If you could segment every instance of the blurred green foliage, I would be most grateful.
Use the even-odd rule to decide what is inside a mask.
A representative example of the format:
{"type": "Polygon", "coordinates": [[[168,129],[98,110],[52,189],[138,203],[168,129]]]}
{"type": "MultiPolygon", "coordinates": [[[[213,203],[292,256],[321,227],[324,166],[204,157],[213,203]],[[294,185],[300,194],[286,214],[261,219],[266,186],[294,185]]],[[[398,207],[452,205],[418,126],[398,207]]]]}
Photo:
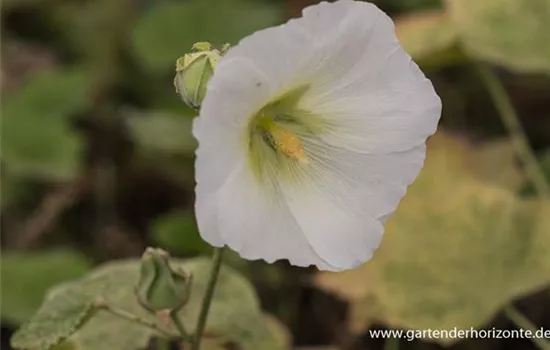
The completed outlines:
{"type": "Polygon", "coordinates": [[[196,147],[196,141],[191,134],[191,128],[192,120],[188,117],[171,113],[165,113],[156,112],[152,113],[130,114],[126,119],[127,124],[131,135],[136,142],[144,151],[154,153],[189,155],[193,153],[196,147]]]}
{"type": "Polygon", "coordinates": [[[4,102],[1,107],[2,121],[1,159],[8,173],[23,177],[43,177],[60,180],[71,178],[77,173],[82,155],[83,140],[71,127],[71,117],[77,113],[86,110],[91,105],[90,90],[90,77],[83,71],[76,69],[61,69],[63,70],[40,72],[30,78],[15,92],[4,96],[4,102]]]}
{"type": "Polygon", "coordinates": [[[144,67],[154,72],[165,72],[167,67],[173,67],[177,58],[190,49],[196,41],[206,41],[220,45],[226,43],[237,43],[239,39],[259,29],[282,23],[282,14],[279,7],[272,6],[267,3],[247,0],[193,0],[183,2],[169,1],[162,2],[142,17],[133,32],[133,45],[136,55],[140,60],[144,67]],[[223,7],[223,11],[215,10],[223,7]]]}
{"type": "Polygon", "coordinates": [[[84,257],[75,251],[58,249],[50,251],[32,253],[10,252],[3,254],[0,260],[0,274],[2,278],[2,291],[0,298],[2,319],[16,324],[25,322],[33,315],[40,306],[48,289],[60,283],[72,280],[82,276],[91,269],[91,263],[84,257]]]}
{"type": "Polygon", "coordinates": [[[550,20],[550,0],[527,1],[517,0],[488,0],[484,1],[470,0],[448,0],[449,11],[458,30],[464,46],[473,57],[487,60],[526,72],[550,72],[550,33],[548,29],[548,24],[550,20]]]}
{"type": "Polygon", "coordinates": [[[415,12],[411,14],[402,15],[396,23],[396,33],[402,43],[404,48],[415,60],[419,64],[424,67],[436,69],[446,65],[461,63],[465,61],[466,57],[461,51],[458,46],[458,34],[456,29],[452,24],[447,13],[442,10],[428,10],[430,11],[415,12]]]}
{"type": "MultiPolygon", "coordinates": [[[[515,298],[543,288],[550,283],[550,203],[546,200],[521,199],[505,188],[479,180],[475,173],[476,166],[468,167],[471,163],[483,162],[482,167],[487,168],[487,161],[495,172],[509,172],[510,164],[501,168],[502,159],[488,159],[458,140],[439,134],[430,141],[427,163],[387,226],[387,235],[372,261],[360,268],[342,273],[321,273],[316,281],[320,286],[341,295],[352,302],[354,326],[358,332],[375,320],[383,319],[387,324],[400,328],[421,329],[466,329],[479,327],[489,321],[500,308],[515,298]]],[[[438,339],[444,343],[452,343],[459,339],[438,339]]]]}
{"type": "Polygon", "coordinates": [[[188,213],[174,212],[162,216],[155,221],[152,226],[152,238],[156,245],[170,250],[178,254],[186,255],[210,253],[212,249],[209,245],[202,240],[199,234],[194,215],[188,213]]]}
{"type": "MultiPolygon", "coordinates": [[[[42,305],[43,296],[51,286],[80,277],[91,268],[87,259],[72,251],[12,252],[23,225],[43,215],[57,223],[55,228],[41,227],[31,245],[41,247],[69,243],[89,252],[108,248],[117,257],[140,254],[145,245],[157,245],[184,257],[208,254],[212,249],[201,240],[192,211],[192,163],[196,142],[191,133],[194,112],[183,105],[172,84],[176,58],[189,51],[193,42],[207,40],[217,45],[232,43],[254,31],[284,22],[287,16],[312,1],[254,0],[2,0],[1,206],[2,210],[2,321],[22,323],[39,310],[13,341],[19,348],[40,349],[133,349],[146,347],[153,333],[92,308],[92,303],[99,295],[119,307],[156,321],[137,306],[131,292],[137,275],[137,260],[107,263],[80,280],[51,289],[42,305]],[[91,180],[80,195],[64,206],[37,199],[83,178],[91,180]],[[112,165],[111,172],[103,172],[106,163],[112,165]]],[[[537,200],[513,153],[513,144],[481,138],[477,130],[495,129],[495,114],[490,102],[472,90],[480,81],[470,79],[470,63],[480,59],[503,69],[515,104],[537,137],[541,162],[550,180],[550,134],[547,121],[550,90],[540,89],[542,97],[526,94],[522,85],[535,86],[534,76],[547,85],[550,57],[548,22],[550,11],[549,0],[379,0],[373,1],[396,18],[396,34],[413,59],[429,73],[444,101],[444,125],[462,125],[461,134],[478,139],[476,147],[440,134],[430,147],[426,168],[388,224],[388,234],[372,262],[356,270],[339,274],[318,274],[315,287],[337,294],[350,305],[349,326],[335,326],[335,313],[319,316],[323,305],[314,305],[314,324],[328,324],[327,329],[340,332],[332,341],[341,341],[347,333],[360,334],[377,321],[388,327],[433,328],[483,326],[508,302],[548,286],[550,233],[547,200],[537,200]]],[[[308,325],[300,327],[305,311],[297,304],[305,287],[297,282],[303,276],[283,264],[248,263],[229,251],[225,262],[240,271],[224,270],[208,328],[217,338],[204,343],[216,350],[229,349],[228,339],[247,349],[288,349],[290,340],[285,327],[262,313],[255,290],[239,273],[254,282],[265,308],[278,312],[295,334],[311,327],[318,337],[324,332],[308,325]]],[[[206,274],[207,262],[201,258],[177,262],[195,272],[196,282],[192,304],[182,315],[192,329],[206,274]]],[[[93,258],[99,261],[109,254],[99,254],[93,258]]]]}

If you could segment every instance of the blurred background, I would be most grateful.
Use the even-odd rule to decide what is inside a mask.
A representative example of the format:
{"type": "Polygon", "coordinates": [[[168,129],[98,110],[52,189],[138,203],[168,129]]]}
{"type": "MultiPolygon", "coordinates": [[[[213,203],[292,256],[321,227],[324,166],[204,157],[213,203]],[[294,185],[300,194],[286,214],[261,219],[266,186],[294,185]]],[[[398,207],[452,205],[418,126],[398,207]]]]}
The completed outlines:
{"type": "MultiPolygon", "coordinates": [[[[230,317],[226,323],[241,323],[246,330],[238,334],[222,322],[209,332],[230,340],[209,345],[213,349],[298,349],[302,350],[407,349],[543,349],[529,339],[417,339],[413,341],[373,339],[369,329],[493,329],[517,329],[522,323],[515,310],[524,315],[536,329],[550,326],[550,219],[547,184],[550,178],[550,0],[375,0],[376,4],[394,18],[399,40],[435,85],[444,105],[440,130],[430,141],[426,166],[389,223],[384,241],[371,262],[355,270],[337,274],[291,267],[285,261],[274,264],[244,261],[231,251],[224,261],[246,279],[243,286],[255,301],[243,297],[220,301],[230,317]],[[258,332],[260,321],[242,316],[246,305],[257,305],[253,312],[265,315],[265,337],[258,332]],[[514,109],[525,133],[514,124],[514,109]]],[[[50,287],[85,276],[97,266],[116,259],[139,257],[148,245],[166,249],[175,257],[186,259],[211,255],[211,248],[199,238],[193,212],[194,180],[193,163],[195,143],[189,128],[195,113],[183,104],[172,86],[176,59],[189,51],[195,41],[236,44],[242,36],[300,15],[301,9],[318,1],[307,0],[2,0],[1,5],[1,347],[10,350],[9,340],[14,331],[37,311],[50,287]]],[[[118,340],[119,324],[112,323],[100,331],[89,327],[70,337],[72,349],[162,349],[147,337],[118,340]]],[[[215,306],[211,317],[222,320],[215,306]]]]}

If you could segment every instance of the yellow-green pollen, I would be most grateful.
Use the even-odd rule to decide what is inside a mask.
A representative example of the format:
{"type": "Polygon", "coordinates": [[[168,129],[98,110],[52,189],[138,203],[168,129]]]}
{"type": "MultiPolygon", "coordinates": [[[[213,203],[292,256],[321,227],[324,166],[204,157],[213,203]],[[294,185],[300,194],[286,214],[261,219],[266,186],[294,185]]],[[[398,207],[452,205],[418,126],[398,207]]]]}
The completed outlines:
{"type": "Polygon", "coordinates": [[[303,86],[291,90],[274,99],[263,107],[250,119],[245,138],[245,145],[248,156],[248,163],[256,178],[263,182],[271,182],[275,177],[287,181],[301,180],[311,164],[311,140],[316,138],[325,128],[324,119],[299,107],[300,100],[307,91],[308,86],[303,86]]]}
{"type": "Polygon", "coordinates": [[[263,136],[266,142],[270,143],[275,150],[280,152],[287,157],[304,164],[307,164],[307,157],[304,150],[302,142],[299,137],[290,130],[290,128],[282,125],[275,120],[276,116],[269,112],[261,111],[257,117],[256,132],[264,132],[263,136]]]}

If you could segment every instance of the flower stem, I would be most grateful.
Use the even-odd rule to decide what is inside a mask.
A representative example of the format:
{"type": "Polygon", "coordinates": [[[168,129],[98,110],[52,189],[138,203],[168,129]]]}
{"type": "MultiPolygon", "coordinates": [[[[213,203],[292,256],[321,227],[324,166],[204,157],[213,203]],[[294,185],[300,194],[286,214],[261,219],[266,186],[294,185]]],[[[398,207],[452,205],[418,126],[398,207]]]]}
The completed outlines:
{"type": "Polygon", "coordinates": [[[516,112],[504,87],[501,82],[491,69],[491,68],[482,63],[475,63],[477,69],[484,84],[488,90],[493,102],[499,113],[502,121],[509,133],[510,137],[518,155],[524,164],[526,173],[534,185],[539,196],[545,197],[550,195],[550,187],[532,149],[529,144],[527,137],[520,123],[516,112]]]}
{"type": "Polygon", "coordinates": [[[192,344],[191,350],[200,350],[200,345],[202,337],[205,327],[210,306],[213,296],[221,265],[224,247],[214,248],[213,261],[209,279],[204,297],[202,303],[198,321],[195,330],[194,338],[192,344]]]}
{"type": "Polygon", "coordinates": [[[169,316],[172,322],[178,331],[178,332],[183,340],[187,341],[191,341],[193,337],[188,334],[177,312],[170,312],[169,316]]]}
{"type": "Polygon", "coordinates": [[[518,328],[530,330],[533,336],[530,338],[533,343],[536,344],[539,349],[544,350],[550,350],[550,342],[545,341],[543,338],[538,338],[534,336],[537,331],[536,326],[532,324],[530,320],[521,313],[514,307],[509,305],[504,308],[504,313],[518,328]]]}
{"type": "Polygon", "coordinates": [[[111,314],[120,318],[139,325],[149,328],[154,331],[161,334],[170,340],[176,336],[163,329],[157,324],[153,322],[143,319],[138,316],[121,309],[116,308],[107,304],[104,302],[98,302],[95,306],[98,310],[103,310],[111,314]]]}

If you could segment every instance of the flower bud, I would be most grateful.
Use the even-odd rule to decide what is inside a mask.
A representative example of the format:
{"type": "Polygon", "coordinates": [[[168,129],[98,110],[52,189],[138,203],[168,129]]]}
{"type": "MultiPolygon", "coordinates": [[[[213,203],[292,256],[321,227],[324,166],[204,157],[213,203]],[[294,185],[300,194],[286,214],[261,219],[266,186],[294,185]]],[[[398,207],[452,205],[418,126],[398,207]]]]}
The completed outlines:
{"type": "Polygon", "coordinates": [[[221,50],[215,49],[210,43],[204,42],[198,42],[193,45],[192,52],[180,57],[176,62],[176,75],[174,79],[174,83],[176,90],[187,105],[195,109],[199,108],[206,94],[206,90],[207,84],[213,74],[214,70],[222,55],[228,49],[228,45],[224,45],[221,50]]]}
{"type": "Polygon", "coordinates": [[[141,259],[141,268],[139,280],[135,290],[138,301],[142,307],[152,312],[167,311],[177,311],[183,307],[188,301],[190,296],[192,281],[192,275],[186,273],[182,270],[173,268],[169,262],[169,254],[161,249],[147,248],[141,259]]]}

